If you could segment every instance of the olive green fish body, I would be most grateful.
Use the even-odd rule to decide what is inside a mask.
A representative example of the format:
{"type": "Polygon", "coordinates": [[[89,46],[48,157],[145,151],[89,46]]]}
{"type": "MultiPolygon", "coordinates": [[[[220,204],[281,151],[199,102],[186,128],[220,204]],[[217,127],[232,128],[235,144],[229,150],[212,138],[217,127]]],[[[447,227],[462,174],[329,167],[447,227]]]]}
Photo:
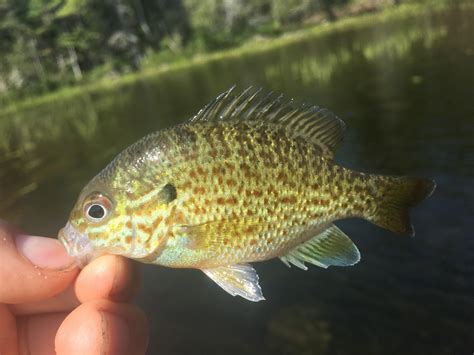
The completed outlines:
{"type": "Polygon", "coordinates": [[[398,233],[413,233],[407,211],[431,193],[435,183],[425,179],[369,175],[350,170],[333,163],[334,152],[342,137],[344,124],[327,110],[311,107],[295,107],[291,104],[250,89],[234,97],[231,89],[212,102],[189,122],[149,135],[128,148],[85,187],[61,236],[72,254],[80,254],[78,249],[97,254],[108,252],[124,255],[144,262],[169,266],[201,269],[228,292],[255,301],[263,299],[255,271],[246,263],[280,257],[283,262],[305,268],[305,262],[324,267],[332,265],[351,265],[359,261],[359,252],[349,238],[331,222],[350,217],[361,217],[398,233]],[[108,202],[109,210],[99,208],[108,202]]]}
{"type": "Polygon", "coordinates": [[[270,129],[264,126],[256,127],[245,122],[217,122],[180,126],[153,136],[126,154],[134,157],[137,150],[149,151],[154,147],[160,146],[160,163],[158,168],[154,157],[140,162],[141,166],[135,171],[129,171],[129,160],[116,167],[124,181],[140,181],[131,197],[131,215],[146,214],[146,219],[135,224],[141,226],[138,243],[148,246],[149,255],[143,261],[177,267],[205,267],[271,259],[312,236],[335,219],[363,215],[374,203],[364,176],[333,164],[320,156],[319,150],[302,139],[292,139],[285,131],[270,129]],[[164,182],[175,187],[177,194],[169,216],[158,215],[152,218],[153,206],[148,211],[146,204],[133,203],[154,192],[158,194],[164,182]],[[166,236],[167,248],[161,248],[163,232],[147,227],[156,224],[172,225],[166,236]],[[167,165],[166,173],[162,173],[162,162],[167,165]]]}

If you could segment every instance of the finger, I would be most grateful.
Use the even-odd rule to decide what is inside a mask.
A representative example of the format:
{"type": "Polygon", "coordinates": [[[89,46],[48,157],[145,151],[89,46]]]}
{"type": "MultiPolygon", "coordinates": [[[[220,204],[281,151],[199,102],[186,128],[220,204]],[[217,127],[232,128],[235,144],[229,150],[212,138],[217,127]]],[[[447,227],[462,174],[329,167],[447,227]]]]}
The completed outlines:
{"type": "Polygon", "coordinates": [[[68,316],[61,325],[55,338],[55,347],[57,354],[62,355],[88,354],[92,355],[99,354],[115,355],[122,354],[140,355],[145,353],[148,341],[148,329],[146,317],[143,312],[133,305],[113,302],[106,300],[95,300],[81,305],[68,316]]]}
{"type": "Polygon", "coordinates": [[[65,290],[73,281],[79,270],[74,266],[74,260],[68,256],[61,244],[56,239],[21,235],[10,226],[0,222],[0,281],[0,303],[9,303],[13,304],[38,301],[45,298],[49,298],[65,290]]]}
{"type": "Polygon", "coordinates": [[[17,334],[16,330],[17,328],[15,319],[11,313],[6,305],[0,304],[0,354],[5,355],[14,355],[18,354],[18,349],[17,345],[18,343],[17,338],[17,334]]]}
{"type": "Polygon", "coordinates": [[[30,315],[43,313],[62,312],[70,311],[78,306],[80,302],[76,295],[74,290],[74,286],[71,286],[61,293],[50,298],[39,301],[29,303],[10,305],[10,309],[14,315],[30,315]]]}
{"type": "Polygon", "coordinates": [[[136,265],[131,260],[117,256],[108,255],[99,258],[93,261],[82,270],[76,280],[75,284],[59,294],[47,299],[28,303],[12,305],[10,307],[11,311],[16,315],[22,315],[55,312],[69,311],[75,308],[82,302],[98,299],[108,299],[113,301],[122,302],[130,301],[138,290],[139,278],[136,265]]]}
{"type": "Polygon", "coordinates": [[[105,255],[94,260],[85,267],[79,275],[75,284],[76,294],[81,302],[85,302],[97,299],[108,299],[114,301],[123,302],[131,300],[138,290],[139,280],[136,264],[130,260],[123,257],[111,255],[105,255]]]}
{"type": "Polygon", "coordinates": [[[61,324],[69,313],[64,312],[62,313],[54,313],[21,317],[17,320],[18,326],[18,344],[20,354],[50,355],[55,354],[55,336],[61,324]]]}

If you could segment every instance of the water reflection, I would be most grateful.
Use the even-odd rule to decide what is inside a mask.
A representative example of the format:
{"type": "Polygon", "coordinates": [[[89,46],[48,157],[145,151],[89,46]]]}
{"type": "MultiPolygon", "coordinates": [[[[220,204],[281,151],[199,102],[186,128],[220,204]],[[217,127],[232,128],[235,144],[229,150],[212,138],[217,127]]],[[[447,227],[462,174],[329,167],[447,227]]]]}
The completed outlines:
{"type": "MultiPolygon", "coordinates": [[[[320,309],[314,306],[314,304],[307,304],[309,305],[294,306],[283,309],[273,316],[268,324],[267,336],[266,340],[271,351],[275,353],[308,355],[317,354],[323,354],[327,353],[330,343],[333,337],[331,333],[329,322],[325,321],[320,309]]],[[[325,306],[320,305],[321,309],[325,306]]]]}
{"type": "Polygon", "coordinates": [[[302,43],[283,49],[289,52],[292,57],[288,66],[281,66],[287,62],[277,62],[265,66],[265,79],[270,82],[282,80],[279,77],[287,77],[290,73],[292,78],[305,85],[319,83],[323,85],[328,83],[341,66],[353,61],[354,57],[360,55],[367,61],[382,65],[379,70],[381,74],[385,71],[383,67],[387,60],[395,60],[406,57],[414,45],[421,46],[425,49],[430,49],[436,41],[447,35],[447,27],[443,25],[422,28],[413,23],[401,29],[381,33],[375,32],[363,37],[348,36],[347,33],[339,33],[325,37],[314,43],[302,43]],[[302,56],[300,54],[306,51],[315,54],[302,56]],[[344,45],[334,48],[334,43],[344,43],[344,45]]]}
{"type": "Polygon", "coordinates": [[[93,92],[58,102],[4,115],[0,119],[0,215],[18,223],[29,232],[54,235],[63,224],[80,188],[123,148],[148,132],[171,125],[192,115],[212,97],[235,83],[241,87],[258,85],[328,107],[343,117],[348,125],[347,139],[337,156],[338,162],[355,169],[382,173],[424,175],[436,178],[439,187],[435,195],[416,210],[413,217],[418,234],[414,239],[399,238],[360,221],[344,221],[338,225],[354,239],[362,253],[362,262],[353,268],[324,270],[312,268],[306,272],[287,268],[277,261],[256,265],[268,301],[256,305],[230,297],[195,270],[173,270],[151,266],[143,267],[144,280],[139,302],[149,314],[153,332],[150,353],[303,354],[443,354],[471,353],[474,348],[474,271],[472,267],[474,198],[474,119],[473,90],[474,84],[473,11],[465,10],[352,30],[348,29],[246,57],[212,62],[179,71],[165,73],[102,92],[93,92]]]}

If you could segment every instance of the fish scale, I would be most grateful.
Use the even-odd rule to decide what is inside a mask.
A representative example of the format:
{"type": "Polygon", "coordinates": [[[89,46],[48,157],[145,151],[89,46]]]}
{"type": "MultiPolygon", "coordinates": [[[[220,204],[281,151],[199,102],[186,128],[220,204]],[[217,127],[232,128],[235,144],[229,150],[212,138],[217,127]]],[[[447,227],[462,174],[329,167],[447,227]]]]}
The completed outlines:
{"type": "Polygon", "coordinates": [[[334,153],[343,136],[344,123],[326,109],[302,105],[251,88],[239,93],[231,89],[216,98],[186,123],[150,134],[126,149],[84,187],[66,225],[60,232],[60,237],[70,254],[76,256],[82,263],[105,253],[120,254],[143,262],[178,268],[199,268],[227,292],[254,301],[263,299],[256,272],[248,263],[279,257],[284,263],[306,269],[305,262],[322,267],[354,265],[360,258],[359,251],[350,239],[332,223],[348,217],[361,217],[399,234],[414,234],[408,215],[409,209],[431,194],[435,185],[433,181],[421,178],[380,176],[349,170],[334,163],[334,153]]]}
{"type": "MultiPolygon", "coordinates": [[[[164,176],[157,172],[157,180],[170,182],[175,185],[179,194],[185,196],[179,209],[189,224],[200,224],[209,222],[238,223],[235,227],[221,230],[219,240],[227,241],[227,245],[221,245],[217,248],[197,249],[188,259],[170,260],[166,258],[158,261],[165,265],[177,267],[205,266],[235,262],[263,260],[301,242],[291,229],[318,224],[324,225],[326,221],[339,215],[343,216],[350,211],[354,216],[364,211],[355,211],[352,205],[347,204],[346,208],[340,208],[340,201],[346,195],[334,193],[334,189],[343,189],[344,181],[353,182],[354,177],[341,171],[333,172],[337,167],[331,166],[319,155],[317,150],[302,140],[298,141],[291,140],[286,131],[280,130],[276,132],[262,127],[256,128],[241,122],[220,122],[213,125],[207,123],[197,124],[191,127],[180,126],[173,130],[165,131],[168,138],[154,138],[160,141],[166,141],[167,148],[160,157],[170,165],[164,176]],[[345,180],[332,179],[332,184],[324,184],[324,176],[343,176],[345,180]],[[256,218],[240,218],[248,215],[250,210],[256,218]],[[258,234],[254,226],[261,230],[258,234]]],[[[148,253],[156,249],[161,242],[156,229],[155,234],[148,244],[148,253]]],[[[201,244],[212,244],[214,235],[203,234],[201,244]]],[[[153,140],[147,140],[141,150],[149,151],[153,140]]],[[[143,242],[150,240],[149,235],[143,235],[143,242]]],[[[366,193],[365,186],[361,185],[361,194],[366,193]]],[[[139,191],[139,195],[143,195],[145,191],[139,191]]],[[[145,160],[142,165],[148,167],[145,160]]]]}

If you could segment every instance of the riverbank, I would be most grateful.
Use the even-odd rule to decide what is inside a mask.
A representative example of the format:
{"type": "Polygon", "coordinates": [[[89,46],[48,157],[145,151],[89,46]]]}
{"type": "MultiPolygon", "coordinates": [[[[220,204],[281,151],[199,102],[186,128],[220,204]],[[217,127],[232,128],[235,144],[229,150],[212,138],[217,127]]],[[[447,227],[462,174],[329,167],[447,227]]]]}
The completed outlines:
{"type": "MultiPolygon", "coordinates": [[[[297,29],[283,34],[277,37],[270,37],[256,36],[237,47],[225,50],[199,54],[188,57],[180,55],[162,61],[158,58],[151,58],[144,63],[143,68],[138,71],[114,77],[106,77],[90,82],[72,87],[65,87],[54,92],[7,104],[4,108],[0,108],[0,116],[8,115],[20,110],[51,102],[73,97],[80,94],[106,91],[144,79],[156,76],[166,72],[178,70],[215,61],[267,51],[309,38],[315,38],[334,32],[360,28],[380,24],[397,19],[408,18],[445,9],[454,5],[450,1],[440,0],[423,4],[404,4],[396,6],[386,6],[380,9],[370,6],[352,10],[348,8],[337,14],[339,19],[333,22],[325,22],[317,16],[309,21],[304,28],[297,29]]],[[[459,1],[454,4],[462,8],[473,7],[473,3],[466,1],[459,1]]]]}

